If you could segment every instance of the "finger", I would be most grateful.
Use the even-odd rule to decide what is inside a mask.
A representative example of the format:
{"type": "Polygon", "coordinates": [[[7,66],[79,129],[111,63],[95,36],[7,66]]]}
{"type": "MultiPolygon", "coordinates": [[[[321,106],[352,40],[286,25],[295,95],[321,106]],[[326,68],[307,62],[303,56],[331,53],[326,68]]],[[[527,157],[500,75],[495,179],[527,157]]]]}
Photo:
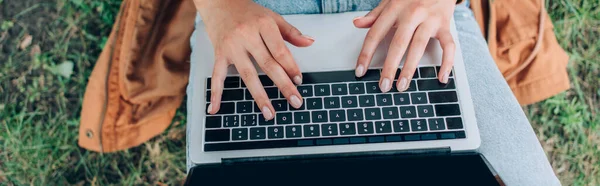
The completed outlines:
{"type": "Polygon", "coordinates": [[[369,30],[366,36],[360,53],[358,59],[355,74],[358,77],[362,77],[366,71],[371,62],[374,53],[378,45],[388,32],[391,27],[396,20],[397,16],[396,11],[392,10],[385,9],[369,30]]]}
{"type": "Polygon", "coordinates": [[[358,28],[370,28],[377,19],[386,5],[387,5],[388,0],[382,0],[379,5],[372,10],[364,16],[360,16],[353,19],[353,24],[358,28]]]}
{"type": "Polygon", "coordinates": [[[269,24],[269,26],[263,27],[260,32],[261,36],[269,51],[271,55],[283,68],[287,74],[290,79],[292,79],[295,84],[298,85],[302,84],[302,75],[297,64],[293,58],[293,57],[287,46],[285,45],[284,41],[275,24],[269,24]]]}
{"type": "Polygon", "coordinates": [[[273,17],[279,29],[281,35],[283,39],[287,41],[291,44],[300,47],[305,47],[310,46],[314,42],[314,38],[311,38],[313,37],[307,35],[303,35],[298,29],[287,22],[284,18],[279,15],[275,13],[274,13],[273,17]]]}
{"type": "MultiPolygon", "coordinates": [[[[411,38],[417,27],[422,20],[422,18],[418,18],[414,18],[402,19],[395,24],[401,25],[396,31],[389,47],[386,59],[385,60],[381,75],[380,83],[380,89],[384,92],[391,90],[392,82],[396,77],[395,76],[402,59],[405,53],[410,42],[411,38]]],[[[403,81],[401,87],[404,87],[408,81],[403,81]]]]}
{"type": "Polygon", "coordinates": [[[248,90],[254,99],[261,111],[266,121],[270,120],[274,118],[274,109],[264,89],[262,84],[259,79],[257,72],[253,64],[250,60],[246,55],[238,55],[237,59],[236,59],[234,64],[248,90]]]}
{"type": "Polygon", "coordinates": [[[217,57],[215,61],[214,66],[213,73],[211,79],[211,99],[210,97],[211,102],[208,107],[207,112],[210,114],[215,114],[219,111],[223,89],[224,81],[227,75],[227,69],[229,65],[227,61],[223,58],[217,57]]]}
{"type": "Polygon", "coordinates": [[[410,83],[420,60],[432,35],[434,28],[434,24],[429,24],[425,23],[418,26],[412,38],[406,59],[402,70],[400,74],[398,79],[397,88],[399,91],[403,91],[409,88],[410,83]]]}
{"type": "Polygon", "coordinates": [[[449,74],[451,73],[452,67],[454,63],[455,48],[455,44],[453,38],[453,37],[449,30],[441,30],[437,35],[437,39],[439,40],[441,47],[443,51],[442,62],[438,76],[439,81],[445,84],[448,83],[449,74]]]}

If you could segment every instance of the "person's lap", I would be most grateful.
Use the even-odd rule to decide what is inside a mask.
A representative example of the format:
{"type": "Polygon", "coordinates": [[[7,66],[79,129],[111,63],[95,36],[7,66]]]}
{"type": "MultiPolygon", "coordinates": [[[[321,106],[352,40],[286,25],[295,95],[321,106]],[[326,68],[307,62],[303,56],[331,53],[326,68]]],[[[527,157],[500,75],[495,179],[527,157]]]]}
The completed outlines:
{"type": "MultiPolygon", "coordinates": [[[[474,105],[482,142],[479,150],[489,161],[507,185],[560,185],[534,132],[525,115],[497,67],[487,49],[487,45],[469,9],[464,5],[458,5],[455,12],[455,21],[462,50],[474,105]]],[[[308,13],[323,12],[327,9],[307,9],[308,13]]],[[[189,91],[194,90],[191,80],[188,89],[188,95],[191,95],[189,91]]],[[[197,59],[191,58],[192,65],[197,65],[197,59]]],[[[193,106],[188,105],[188,113],[192,113],[193,106]]],[[[279,12],[291,12],[286,10],[274,11],[279,12]]],[[[361,8],[365,8],[369,4],[363,4],[361,8]]],[[[190,81],[195,72],[191,72],[190,81]]],[[[306,0],[307,5],[310,5],[310,0],[306,0]]],[[[192,37],[192,51],[194,43],[192,37]]],[[[279,6],[280,9],[288,8],[279,6]]],[[[269,0],[262,0],[264,3],[269,0]]],[[[259,4],[261,0],[256,0],[259,4]]],[[[275,9],[279,7],[269,7],[275,9]]]]}

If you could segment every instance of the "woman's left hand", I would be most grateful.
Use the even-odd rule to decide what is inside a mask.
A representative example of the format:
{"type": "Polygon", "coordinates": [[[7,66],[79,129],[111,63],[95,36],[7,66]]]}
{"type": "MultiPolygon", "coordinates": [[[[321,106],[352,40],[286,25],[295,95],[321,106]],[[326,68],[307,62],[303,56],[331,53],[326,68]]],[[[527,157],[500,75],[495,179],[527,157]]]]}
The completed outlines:
{"type": "Polygon", "coordinates": [[[378,45],[391,29],[395,29],[393,39],[390,44],[381,75],[379,84],[382,91],[387,93],[391,88],[394,78],[398,78],[397,88],[400,92],[408,89],[414,73],[430,39],[434,38],[438,39],[443,50],[442,63],[438,77],[439,81],[443,83],[447,83],[449,74],[452,68],[455,50],[455,45],[450,30],[450,24],[452,15],[456,4],[456,0],[382,0],[379,5],[363,17],[358,17],[354,19],[354,26],[361,28],[370,28],[365,39],[362,50],[358,58],[356,70],[356,76],[359,77],[363,76],[371,61],[375,51],[378,45]],[[399,77],[394,77],[402,59],[409,46],[407,57],[399,77]]]}

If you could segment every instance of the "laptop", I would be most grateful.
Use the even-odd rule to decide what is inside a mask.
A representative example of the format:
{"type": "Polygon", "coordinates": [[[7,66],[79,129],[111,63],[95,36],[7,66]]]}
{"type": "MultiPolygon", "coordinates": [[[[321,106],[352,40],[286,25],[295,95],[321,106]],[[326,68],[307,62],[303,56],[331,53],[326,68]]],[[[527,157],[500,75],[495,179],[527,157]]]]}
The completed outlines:
{"type": "Polygon", "coordinates": [[[210,77],[212,73],[214,58],[213,48],[202,24],[197,25],[198,32],[195,38],[194,58],[199,60],[192,67],[196,73],[191,74],[193,93],[188,96],[188,133],[187,138],[188,184],[216,185],[261,184],[285,185],[303,183],[321,184],[326,183],[356,183],[368,180],[364,183],[418,183],[422,185],[441,183],[455,183],[479,185],[483,183],[497,183],[494,172],[483,156],[475,152],[481,143],[456,29],[452,23],[451,31],[456,43],[455,63],[448,84],[440,84],[436,76],[441,64],[442,50],[437,40],[431,38],[408,90],[401,92],[394,89],[387,93],[381,93],[378,84],[380,72],[392,37],[391,32],[381,43],[365,76],[356,79],[354,70],[359,52],[368,29],[358,29],[351,23],[354,17],[364,15],[368,12],[349,12],[335,14],[303,15],[288,15],[282,16],[303,33],[315,37],[316,41],[310,47],[300,48],[287,44],[303,74],[303,84],[297,87],[304,100],[304,105],[299,109],[292,108],[270,79],[258,69],[262,83],[276,111],[275,120],[265,121],[234,67],[230,67],[223,94],[221,109],[216,115],[208,115],[206,110],[210,100],[210,77]],[[392,176],[380,180],[377,175],[392,176]]]}

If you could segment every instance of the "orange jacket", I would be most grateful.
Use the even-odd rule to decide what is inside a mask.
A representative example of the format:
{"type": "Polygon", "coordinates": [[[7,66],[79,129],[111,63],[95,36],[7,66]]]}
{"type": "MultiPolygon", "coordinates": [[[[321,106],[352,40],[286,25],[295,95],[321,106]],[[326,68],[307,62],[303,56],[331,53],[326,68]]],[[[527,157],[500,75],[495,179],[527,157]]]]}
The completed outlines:
{"type": "MultiPolygon", "coordinates": [[[[157,1],[125,0],[122,5],[108,41],[96,63],[87,85],[82,107],[79,135],[79,145],[89,150],[103,152],[112,152],[137,146],[164,131],[170,124],[185,95],[185,88],[188,83],[190,47],[189,39],[193,31],[196,11],[192,0],[165,0],[157,1]]],[[[488,38],[490,50],[500,69],[507,79],[516,96],[522,104],[529,104],[546,98],[568,88],[569,84],[565,67],[569,58],[556,42],[551,23],[538,0],[496,0],[490,4],[480,0],[471,0],[473,9],[484,34],[488,38]],[[520,4],[520,6],[506,6],[512,4],[520,4]]]]}

